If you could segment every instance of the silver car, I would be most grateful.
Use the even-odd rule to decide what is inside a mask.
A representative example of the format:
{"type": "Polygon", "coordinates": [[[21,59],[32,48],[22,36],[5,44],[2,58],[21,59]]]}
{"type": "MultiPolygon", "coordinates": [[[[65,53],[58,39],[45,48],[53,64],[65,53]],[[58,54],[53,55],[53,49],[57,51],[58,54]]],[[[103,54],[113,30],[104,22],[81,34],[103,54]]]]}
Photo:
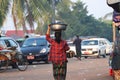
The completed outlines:
{"type": "Polygon", "coordinates": [[[103,56],[105,59],[106,55],[106,46],[104,41],[106,40],[103,38],[90,38],[92,39],[88,39],[82,40],[81,47],[82,56],[86,58],[92,56],[97,56],[98,57],[103,56]]]}

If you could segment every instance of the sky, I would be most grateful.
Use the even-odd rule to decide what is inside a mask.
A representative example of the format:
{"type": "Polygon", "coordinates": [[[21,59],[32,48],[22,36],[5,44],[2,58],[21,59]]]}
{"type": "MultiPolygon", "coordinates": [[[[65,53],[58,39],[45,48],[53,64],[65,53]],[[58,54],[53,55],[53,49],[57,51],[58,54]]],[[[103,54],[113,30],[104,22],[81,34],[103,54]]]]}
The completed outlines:
{"type": "MultiPolygon", "coordinates": [[[[85,6],[87,6],[88,14],[89,16],[91,14],[97,19],[101,17],[104,17],[104,15],[110,12],[113,12],[113,9],[107,5],[106,0],[81,0],[84,4],[85,2],[85,6]]],[[[75,2],[78,0],[72,0],[71,1],[75,2]]]]}
{"type": "MultiPolygon", "coordinates": [[[[92,15],[91,14],[97,19],[101,17],[104,17],[104,15],[110,12],[113,12],[113,9],[107,5],[106,0],[81,0],[84,4],[85,2],[85,6],[89,6],[87,7],[88,13],[88,15],[92,15]]],[[[9,15],[8,18],[3,26],[3,30],[10,29],[10,30],[14,29],[14,26],[12,25],[14,25],[12,20],[11,17],[13,17],[9,15]]],[[[78,1],[76,0],[71,0],[74,1],[78,1]]]]}
{"type": "MultiPolygon", "coordinates": [[[[107,5],[106,0],[80,0],[84,3],[85,3],[86,6],[88,6],[87,11],[88,9],[88,14],[93,14],[93,16],[97,19],[101,17],[104,17],[104,15],[110,12],[113,12],[113,9],[107,5]]],[[[74,0],[74,1],[75,1],[76,0],[74,0]]]]}

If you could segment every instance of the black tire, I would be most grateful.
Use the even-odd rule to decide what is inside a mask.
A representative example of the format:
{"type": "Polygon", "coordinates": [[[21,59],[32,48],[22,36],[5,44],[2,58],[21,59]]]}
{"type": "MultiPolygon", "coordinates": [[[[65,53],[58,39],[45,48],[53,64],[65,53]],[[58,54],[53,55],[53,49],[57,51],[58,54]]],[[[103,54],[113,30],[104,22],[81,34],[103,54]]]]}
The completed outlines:
{"type": "Polygon", "coordinates": [[[18,70],[23,71],[25,71],[27,69],[28,65],[28,63],[26,59],[24,58],[23,58],[22,54],[18,54],[19,58],[21,55],[21,58],[17,60],[16,64],[18,69],[18,70]]]}
{"type": "Polygon", "coordinates": [[[0,54],[0,73],[1,73],[7,70],[9,64],[9,60],[7,56],[0,54]]]}
{"type": "Polygon", "coordinates": [[[100,50],[97,56],[97,58],[100,58],[101,55],[99,54],[101,53],[100,50]]]}
{"type": "Polygon", "coordinates": [[[102,55],[104,57],[102,58],[106,58],[106,54],[102,55]]]}
{"type": "Polygon", "coordinates": [[[49,61],[47,60],[44,62],[47,64],[49,64],[49,61]]]}
{"type": "Polygon", "coordinates": [[[89,57],[87,56],[83,57],[86,59],[89,57]]]}
{"type": "Polygon", "coordinates": [[[31,66],[33,63],[32,61],[28,61],[28,62],[31,66]]]}

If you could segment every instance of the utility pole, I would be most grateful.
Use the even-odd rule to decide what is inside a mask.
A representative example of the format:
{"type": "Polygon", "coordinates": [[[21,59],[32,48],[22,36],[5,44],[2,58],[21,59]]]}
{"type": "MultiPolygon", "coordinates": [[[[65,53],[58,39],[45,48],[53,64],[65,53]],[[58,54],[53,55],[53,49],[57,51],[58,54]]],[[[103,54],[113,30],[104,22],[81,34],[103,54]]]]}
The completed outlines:
{"type": "Polygon", "coordinates": [[[115,22],[112,23],[113,31],[113,43],[116,39],[116,27],[115,22]]]}
{"type": "Polygon", "coordinates": [[[113,41],[117,40],[116,39],[116,28],[118,28],[118,31],[120,35],[120,30],[119,25],[120,27],[120,22],[114,22],[114,20],[112,24],[113,30],[113,41]]]}
{"type": "Polygon", "coordinates": [[[55,0],[52,0],[52,23],[55,23],[55,0]]]}

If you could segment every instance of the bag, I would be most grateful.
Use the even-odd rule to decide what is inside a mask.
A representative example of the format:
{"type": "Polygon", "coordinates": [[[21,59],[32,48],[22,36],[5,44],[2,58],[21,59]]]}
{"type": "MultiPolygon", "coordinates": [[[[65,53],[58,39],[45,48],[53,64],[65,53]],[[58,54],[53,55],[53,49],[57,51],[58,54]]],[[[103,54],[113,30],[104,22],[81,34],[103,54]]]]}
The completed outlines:
{"type": "Polygon", "coordinates": [[[107,0],[107,4],[115,10],[116,12],[120,12],[120,0],[107,0]]]}
{"type": "Polygon", "coordinates": [[[75,56],[75,52],[71,50],[70,49],[67,53],[67,58],[71,58],[75,56]]]}

